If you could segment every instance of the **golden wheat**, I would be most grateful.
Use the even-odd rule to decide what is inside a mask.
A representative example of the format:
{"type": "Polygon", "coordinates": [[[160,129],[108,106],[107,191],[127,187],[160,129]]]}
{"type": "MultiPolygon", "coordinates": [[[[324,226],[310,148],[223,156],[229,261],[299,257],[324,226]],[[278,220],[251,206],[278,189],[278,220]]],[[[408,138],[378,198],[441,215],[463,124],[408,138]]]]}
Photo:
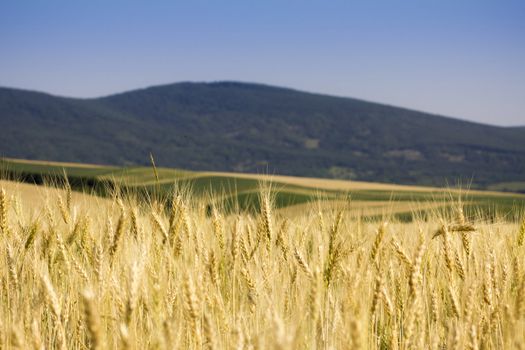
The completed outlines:
{"type": "Polygon", "coordinates": [[[525,279],[523,275],[525,220],[509,221],[512,215],[499,219],[467,216],[460,207],[454,212],[436,211],[410,222],[400,222],[389,216],[374,220],[360,216],[348,209],[332,208],[321,210],[321,203],[312,203],[311,208],[293,217],[274,209],[268,190],[262,190],[260,211],[223,210],[215,201],[212,205],[178,190],[169,198],[154,196],[149,203],[135,195],[126,196],[121,193],[88,212],[66,182],[64,194],[47,197],[41,210],[19,200],[16,195],[0,189],[0,251],[4,262],[0,267],[0,348],[73,349],[439,349],[447,348],[506,349],[522,347],[525,331],[525,279]]]}

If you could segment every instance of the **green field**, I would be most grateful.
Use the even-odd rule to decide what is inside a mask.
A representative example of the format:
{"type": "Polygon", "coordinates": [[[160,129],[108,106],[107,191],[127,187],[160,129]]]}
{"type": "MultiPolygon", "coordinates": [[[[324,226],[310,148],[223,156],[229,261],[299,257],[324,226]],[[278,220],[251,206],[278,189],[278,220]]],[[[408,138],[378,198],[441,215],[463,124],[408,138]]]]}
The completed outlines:
{"type": "Polygon", "coordinates": [[[499,191],[503,191],[518,192],[525,193],[525,181],[521,181],[523,182],[504,182],[491,185],[488,187],[490,190],[499,191]]]}
{"type": "Polygon", "coordinates": [[[303,204],[317,201],[321,203],[320,208],[329,208],[344,202],[355,203],[354,209],[366,209],[369,216],[382,215],[388,209],[398,217],[410,219],[415,211],[423,212],[431,208],[445,208],[452,199],[457,200],[461,197],[468,212],[473,213],[481,211],[495,215],[506,215],[514,209],[525,207],[525,195],[513,193],[474,191],[410,186],[404,186],[347,181],[315,179],[281,176],[208,172],[196,172],[178,169],[158,168],[154,171],[153,167],[115,167],[81,164],[1,159],[0,164],[0,173],[2,178],[37,184],[55,183],[63,181],[65,173],[74,191],[90,191],[103,196],[108,195],[110,189],[118,188],[147,196],[155,195],[170,196],[176,188],[183,188],[200,198],[214,198],[214,204],[227,209],[238,208],[242,210],[259,210],[260,186],[270,186],[276,209],[300,209],[303,204]]]}

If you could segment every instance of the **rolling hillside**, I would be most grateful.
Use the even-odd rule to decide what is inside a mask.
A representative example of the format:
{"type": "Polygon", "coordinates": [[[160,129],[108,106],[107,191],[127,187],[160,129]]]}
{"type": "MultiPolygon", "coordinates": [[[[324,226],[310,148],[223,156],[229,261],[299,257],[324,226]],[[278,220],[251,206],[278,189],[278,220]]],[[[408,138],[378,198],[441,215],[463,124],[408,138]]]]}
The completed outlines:
{"type": "MultiPolygon", "coordinates": [[[[61,183],[65,173],[73,189],[85,193],[93,192],[103,197],[113,195],[112,189],[117,186],[125,191],[139,195],[144,194],[147,202],[154,193],[169,199],[176,188],[189,191],[194,199],[200,199],[208,208],[212,205],[226,210],[237,209],[259,212],[261,186],[270,188],[276,209],[285,210],[288,214],[301,213],[307,208],[313,205],[319,210],[328,211],[344,208],[354,214],[369,217],[393,214],[402,219],[408,219],[431,210],[448,208],[461,198],[468,215],[476,215],[482,211],[484,216],[496,215],[500,217],[507,217],[512,211],[525,209],[525,195],[521,194],[445,188],[399,185],[341,180],[297,177],[215,172],[198,172],[167,168],[156,168],[156,175],[151,167],[119,167],[72,163],[31,161],[12,159],[0,159],[0,179],[4,178],[32,184],[61,183]]],[[[40,188],[33,185],[34,192],[40,188]]]]}
{"type": "Polygon", "coordinates": [[[505,190],[505,184],[513,184],[511,190],[520,191],[525,189],[515,185],[525,182],[525,129],[488,126],[354,99],[334,97],[263,85],[229,82],[215,83],[182,83],[154,87],[93,99],[80,99],[57,97],[42,93],[0,88],[0,156],[30,159],[46,159],[132,166],[147,164],[150,151],[154,154],[158,165],[195,170],[252,172],[412,184],[433,185],[453,184],[461,178],[464,182],[472,180],[474,188],[492,188],[505,190]]]}

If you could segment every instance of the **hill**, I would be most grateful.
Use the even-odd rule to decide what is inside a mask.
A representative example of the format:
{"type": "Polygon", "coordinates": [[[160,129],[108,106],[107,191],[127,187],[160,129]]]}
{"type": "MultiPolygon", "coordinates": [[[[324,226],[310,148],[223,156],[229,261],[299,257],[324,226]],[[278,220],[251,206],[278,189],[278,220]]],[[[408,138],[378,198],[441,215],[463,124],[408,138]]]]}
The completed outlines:
{"type": "Polygon", "coordinates": [[[337,178],[407,184],[438,185],[473,179],[473,187],[485,188],[503,183],[517,183],[525,181],[525,129],[489,126],[355,99],[335,97],[263,85],[229,82],[212,83],[180,83],[137,90],[95,99],[79,99],[58,97],[42,93],[0,88],[0,121],[3,130],[0,140],[0,155],[9,157],[126,165],[145,165],[148,161],[148,154],[152,151],[159,165],[195,170],[236,171],[337,178]]]}

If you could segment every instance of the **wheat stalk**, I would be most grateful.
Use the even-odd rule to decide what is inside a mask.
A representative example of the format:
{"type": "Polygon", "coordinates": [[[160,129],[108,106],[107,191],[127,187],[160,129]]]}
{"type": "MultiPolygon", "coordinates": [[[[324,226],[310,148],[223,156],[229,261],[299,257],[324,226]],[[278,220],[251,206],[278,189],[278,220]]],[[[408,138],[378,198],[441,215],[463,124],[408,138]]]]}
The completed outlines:
{"type": "Polygon", "coordinates": [[[103,349],[104,345],[101,332],[101,328],[99,316],[95,306],[94,300],[95,296],[93,292],[89,290],[85,290],[82,294],[82,298],[84,306],[84,315],[87,326],[89,332],[90,340],[90,350],[96,350],[103,349]]]}

